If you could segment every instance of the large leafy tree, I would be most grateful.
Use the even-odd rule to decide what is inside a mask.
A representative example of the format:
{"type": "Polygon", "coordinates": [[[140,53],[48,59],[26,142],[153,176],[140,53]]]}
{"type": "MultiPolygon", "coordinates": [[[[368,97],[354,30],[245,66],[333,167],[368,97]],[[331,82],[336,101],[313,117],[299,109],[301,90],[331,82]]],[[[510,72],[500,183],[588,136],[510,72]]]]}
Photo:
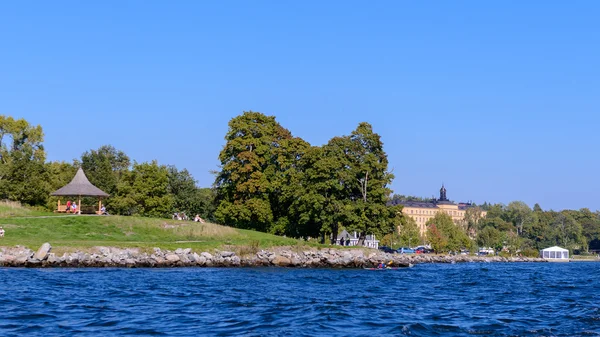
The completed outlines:
{"type": "Polygon", "coordinates": [[[213,220],[214,206],[214,192],[209,188],[200,188],[196,185],[196,181],[187,169],[179,170],[174,166],[168,166],[168,191],[173,197],[173,209],[177,212],[184,212],[190,217],[197,215],[204,219],[213,220]]]}
{"type": "Polygon", "coordinates": [[[169,179],[169,173],[167,167],[159,164],[155,161],[148,163],[134,163],[131,171],[124,172],[123,176],[117,187],[116,195],[112,199],[111,207],[113,212],[120,214],[149,216],[152,217],[164,217],[168,216],[172,213],[174,201],[174,196],[168,191],[169,179]]]}
{"type": "Polygon", "coordinates": [[[0,198],[18,201],[32,205],[45,205],[50,187],[48,183],[48,175],[44,165],[45,153],[43,145],[44,134],[40,125],[34,126],[24,119],[15,119],[9,116],[0,115],[0,198]]]}
{"type": "Polygon", "coordinates": [[[473,249],[473,242],[464,231],[464,230],[455,224],[450,216],[443,212],[438,212],[435,216],[427,221],[428,231],[428,238],[432,244],[432,248],[437,252],[457,251],[463,248],[473,249]]]}
{"type": "Polygon", "coordinates": [[[386,206],[391,191],[388,187],[394,177],[388,170],[388,160],[379,135],[374,132],[371,125],[363,122],[352,132],[350,136],[335,138],[327,145],[336,157],[340,158],[342,166],[338,173],[340,185],[344,187],[341,198],[346,204],[346,211],[351,211],[345,220],[345,226],[350,230],[360,233],[359,245],[367,233],[384,234],[389,233],[394,227],[395,219],[398,215],[397,210],[386,206]]]}
{"type": "Polygon", "coordinates": [[[95,150],[91,150],[84,153],[81,158],[81,166],[85,173],[91,183],[107,193],[114,194],[121,177],[128,172],[131,165],[130,158],[124,152],[117,149],[110,145],[105,145],[95,150]]]}
{"type": "Polygon", "coordinates": [[[421,242],[421,238],[420,231],[414,219],[410,217],[404,217],[404,221],[398,227],[400,242],[405,245],[410,247],[417,244],[421,242]]]}
{"type": "Polygon", "coordinates": [[[276,122],[275,117],[256,112],[248,111],[230,121],[225,145],[219,156],[221,171],[217,173],[215,184],[217,208],[215,214],[218,221],[237,227],[279,233],[284,232],[289,221],[285,214],[290,203],[290,192],[288,188],[293,175],[293,171],[308,144],[300,139],[292,137],[291,133],[276,122]]]}
{"type": "Polygon", "coordinates": [[[534,220],[532,216],[533,214],[532,210],[530,209],[528,205],[521,201],[513,201],[507,206],[506,213],[508,220],[513,223],[517,230],[517,235],[523,235],[523,230],[525,226],[531,224],[534,220]]]}
{"type": "Polygon", "coordinates": [[[484,228],[477,233],[477,244],[481,247],[490,247],[498,250],[502,248],[503,244],[502,243],[502,233],[495,228],[490,226],[484,228]]]}

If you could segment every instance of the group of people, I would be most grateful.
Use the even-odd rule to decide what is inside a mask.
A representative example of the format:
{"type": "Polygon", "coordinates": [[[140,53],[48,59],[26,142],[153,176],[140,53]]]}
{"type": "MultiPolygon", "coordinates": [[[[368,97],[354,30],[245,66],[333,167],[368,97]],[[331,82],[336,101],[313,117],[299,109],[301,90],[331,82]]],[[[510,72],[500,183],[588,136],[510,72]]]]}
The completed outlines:
{"type": "Polygon", "coordinates": [[[187,215],[183,212],[176,212],[174,213],[173,214],[172,219],[175,220],[183,221],[188,220],[188,219],[187,215]]]}
{"type": "MultiPolygon", "coordinates": [[[[173,214],[172,219],[175,220],[185,221],[189,220],[189,219],[185,213],[186,212],[176,212],[174,213],[173,214]]],[[[205,223],[205,220],[200,217],[197,213],[193,220],[195,222],[205,223]]]]}
{"type": "Polygon", "coordinates": [[[68,213],[77,213],[78,209],[77,203],[73,202],[72,203],[69,199],[66,204],[66,208],[65,212],[68,213]]]}

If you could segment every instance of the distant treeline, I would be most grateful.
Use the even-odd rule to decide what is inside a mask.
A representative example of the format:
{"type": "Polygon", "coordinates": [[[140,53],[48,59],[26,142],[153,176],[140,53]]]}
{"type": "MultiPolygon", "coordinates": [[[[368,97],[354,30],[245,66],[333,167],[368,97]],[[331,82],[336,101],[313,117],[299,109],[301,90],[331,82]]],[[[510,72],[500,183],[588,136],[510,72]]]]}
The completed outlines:
{"type": "MultiPolygon", "coordinates": [[[[156,161],[142,163],[132,162],[126,154],[109,145],[85,152],[71,163],[65,162],[45,162],[46,155],[43,145],[43,132],[41,126],[33,126],[23,119],[16,120],[11,117],[0,115],[0,198],[16,201],[32,206],[42,207],[52,210],[56,208],[57,197],[51,197],[50,193],[69,183],[76,173],[77,168],[82,167],[91,183],[112,196],[103,202],[111,214],[134,215],[161,217],[168,217],[175,212],[185,212],[190,218],[198,214],[204,218],[211,219],[214,212],[212,189],[207,188],[196,187],[196,181],[186,169],[179,170],[174,166],[159,165],[156,161]]],[[[92,204],[97,201],[86,200],[92,204]]]]}
{"type": "MultiPolygon", "coordinates": [[[[530,255],[536,255],[538,250],[557,245],[578,252],[586,252],[600,249],[600,211],[593,212],[586,208],[578,210],[545,211],[536,203],[532,209],[522,201],[513,201],[507,205],[483,203],[480,207],[472,203],[472,207],[466,210],[464,220],[453,225],[451,218],[442,212],[427,222],[427,238],[420,237],[414,229],[416,225],[412,219],[406,219],[407,225],[400,228],[400,242],[424,242],[431,243],[437,251],[455,251],[461,249],[472,249],[476,247],[489,247],[498,250],[504,249],[513,255],[519,251],[526,252],[530,255]],[[482,216],[482,210],[487,212],[486,218],[482,216]]],[[[391,200],[404,201],[421,201],[426,202],[432,199],[406,196],[394,195],[391,200]]],[[[391,241],[388,235],[386,243],[391,241]]]]}

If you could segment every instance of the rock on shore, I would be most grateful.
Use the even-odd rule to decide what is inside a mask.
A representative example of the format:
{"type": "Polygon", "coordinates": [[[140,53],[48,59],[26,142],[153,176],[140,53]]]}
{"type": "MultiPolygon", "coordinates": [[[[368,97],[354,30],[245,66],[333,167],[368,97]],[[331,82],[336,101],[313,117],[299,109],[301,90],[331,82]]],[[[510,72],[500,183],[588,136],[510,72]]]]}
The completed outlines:
{"type": "Polygon", "coordinates": [[[407,267],[411,265],[423,263],[493,262],[546,262],[542,259],[521,257],[505,258],[496,256],[484,257],[463,255],[453,256],[427,255],[409,255],[389,254],[374,250],[350,249],[314,249],[300,250],[288,247],[279,247],[241,256],[232,251],[196,252],[189,248],[180,248],[173,251],[154,248],[152,252],[144,252],[137,248],[94,247],[86,251],[79,251],[57,255],[51,252],[51,247],[50,243],[45,243],[35,252],[22,246],[10,247],[0,247],[0,266],[7,267],[241,267],[272,266],[306,268],[352,268],[373,267],[381,263],[387,263],[391,261],[394,266],[407,267]]]}

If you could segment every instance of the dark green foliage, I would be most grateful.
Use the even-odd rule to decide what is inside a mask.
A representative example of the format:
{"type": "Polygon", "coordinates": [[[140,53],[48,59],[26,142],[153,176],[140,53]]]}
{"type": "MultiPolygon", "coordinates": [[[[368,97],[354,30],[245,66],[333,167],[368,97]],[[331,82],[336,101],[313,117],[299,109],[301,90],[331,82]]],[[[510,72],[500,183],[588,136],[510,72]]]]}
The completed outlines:
{"type": "Polygon", "coordinates": [[[217,173],[215,184],[218,207],[215,214],[218,221],[238,227],[283,234],[288,210],[293,194],[289,187],[294,177],[297,166],[308,144],[300,139],[292,137],[291,133],[277,123],[274,117],[250,111],[232,119],[229,123],[229,130],[225,138],[226,143],[219,156],[221,171],[217,173]]]}
{"type": "Polygon", "coordinates": [[[116,149],[110,145],[105,145],[96,150],[91,150],[83,154],[81,160],[81,166],[90,182],[108,194],[112,195],[116,193],[117,186],[121,178],[130,169],[130,159],[125,153],[116,149]]]}
{"type": "Polygon", "coordinates": [[[44,165],[45,157],[45,152],[42,144],[44,136],[41,126],[33,126],[23,119],[16,120],[9,116],[0,115],[0,199],[6,199],[20,202],[31,205],[44,205],[47,199],[50,189],[47,172],[44,165]]]}
{"type": "Polygon", "coordinates": [[[383,234],[390,233],[398,216],[398,209],[385,206],[391,191],[387,188],[393,177],[387,171],[388,162],[380,138],[368,123],[361,123],[350,136],[335,137],[322,147],[312,147],[303,140],[293,137],[289,131],[277,123],[273,117],[250,111],[232,119],[229,124],[229,130],[225,138],[227,142],[220,154],[221,170],[217,175],[215,183],[217,208],[216,213],[217,220],[241,228],[247,228],[298,237],[335,236],[341,226],[361,234],[361,240],[368,233],[383,234]]]}
{"type": "Polygon", "coordinates": [[[167,217],[172,214],[175,197],[169,193],[169,173],[167,167],[160,165],[155,161],[148,163],[133,163],[133,170],[124,172],[116,189],[116,194],[112,199],[111,206],[116,214],[137,215],[156,217],[167,217]]]}
{"type": "Polygon", "coordinates": [[[600,249],[600,218],[598,212],[592,213],[589,209],[573,210],[566,210],[559,212],[551,211],[543,211],[539,204],[535,204],[532,210],[522,201],[511,202],[507,207],[501,204],[484,204],[488,211],[487,216],[479,221],[478,243],[489,242],[486,238],[492,232],[487,228],[492,228],[498,231],[501,236],[502,244],[513,253],[519,250],[538,250],[556,245],[572,250],[586,251],[590,249],[600,249]]]}
{"type": "Polygon", "coordinates": [[[447,214],[443,212],[438,212],[435,216],[427,221],[428,231],[428,237],[434,250],[439,253],[441,252],[458,251],[462,249],[473,249],[473,242],[462,228],[453,222],[452,218],[447,214]]]}

